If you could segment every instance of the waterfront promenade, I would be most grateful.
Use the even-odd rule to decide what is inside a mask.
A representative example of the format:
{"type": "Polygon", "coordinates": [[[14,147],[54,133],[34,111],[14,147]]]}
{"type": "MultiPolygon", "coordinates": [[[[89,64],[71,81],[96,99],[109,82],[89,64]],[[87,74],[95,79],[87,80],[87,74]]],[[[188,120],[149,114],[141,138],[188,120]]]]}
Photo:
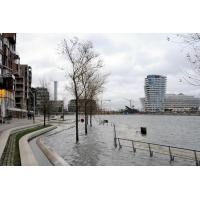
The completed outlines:
{"type": "MultiPolygon", "coordinates": [[[[33,120],[29,120],[26,118],[22,119],[13,119],[9,121],[9,123],[0,124],[0,135],[5,131],[12,128],[21,126],[33,124],[33,120]]],[[[35,121],[35,123],[41,122],[41,119],[43,118],[36,118],[35,121]]]]}
{"type": "MultiPolygon", "coordinates": [[[[149,156],[149,149],[141,150],[141,145],[134,144],[137,149],[136,153],[133,152],[131,144],[126,144],[131,147],[125,147],[126,145],[121,141],[122,148],[114,148],[114,130],[110,123],[115,122],[116,126],[117,137],[131,139],[135,141],[139,141],[149,143],[163,144],[165,145],[198,150],[200,149],[199,142],[199,122],[200,118],[197,116],[161,116],[139,115],[132,115],[128,116],[118,115],[103,115],[101,116],[94,116],[93,126],[92,128],[88,127],[88,135],[85,137],[84,130],[84,123],[79,123],[79,132],[80,140],[79,145],[75,144],[75,128],[71,128],[73,124],[57,124],[58,129],[50,133],[43,135],[42,138],[46,145],[50,147],[68,162],[72,165],[95,165],[118,166],[123,165],[127,166],[140,165],[145,166],[149,165],[164,166],[174,165],[183,166],[196,165],[194,158],[194,152],[191,152],[190,156],[194,159],[192,160],[184,158],[175,157],[174,161],[170,163],[169,152],[163,152],[167,149],[157,149],[154,144],[150,146],[154,152],[152,157],[149,156]],[[142,136],[139,131],[141,126],[147,127],[147,135],[142,136]],[[101,125],[97,122],[102,119],[108,119],[109,124],[101,125]]],[[[179,151],[172,148],[172,155],[174,156],[179,151]]],[[[65,118],[69,118],[73,119],[73,116],[68,116],[65,118]]]]}

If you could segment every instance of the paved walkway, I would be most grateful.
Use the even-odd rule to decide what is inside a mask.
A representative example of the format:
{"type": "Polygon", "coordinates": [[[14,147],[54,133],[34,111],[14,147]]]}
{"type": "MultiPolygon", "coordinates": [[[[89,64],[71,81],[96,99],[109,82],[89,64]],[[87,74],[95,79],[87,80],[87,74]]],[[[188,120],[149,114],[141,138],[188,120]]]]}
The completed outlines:
{"type": "MultiPolygon", "coordinates": [[[[82,123],[79,124],[79,144],[75,144],[75,128],[66,130],[71,125],[67,124],[60,124],[56,130],[51,133],[46,134],[41,136],[44,142],[51,148],[55,151],[69,163],[69,164],[77,166],[101,166],[99,165],[108,166],[132,166],[137,165],[146,166],[150,166],[154,165],[159,166],[165,166],[176,165],[181,166],[185,165],[187,166],[191,165],[194,166],[195,162],[190,160],[181,158],[177,158],[171,163],[168,155],[164,155],[156,153],[154,153],[153,157],[149,157],[149,152],[138,149],[134,154],[131,148],[123,146],[121,149],[117,148],[114,148],[114,134],[113,127],[109,125],[100,125],[96,122],[97,123],[93,122],[94,127],[88,127],[88,134],[89,135],[85,136],[84,131],[84,124],[82,123]]],[[[117,136],[121,137],[125,137],[126,133],[118,128],[117,131],[117,136]]],[[[137,133],[133,134],[133,132],[130,134],[140,137],[137,133]]]]}
{"type": "MultiPolygon", "coordinates": [[[[11,120],[9,124],[0,124],[0,158],[1,158],[4,151],[4,149],[7,143],[8,139],[10,135],[10,131],[13,129],[20,129],[20,127],[29,127],[33,125],[33,120],[23,119],[14,119],[12,120],[11,120]]],[[[38,124],[38,122],[41,122],[41,118],[36,118],[35,123],[36,124],[38,124]]]]}
{"type": "MultiPolygon", "coordinates": [[[[3,132],[3,131],[16,127],[27,125],[33,124],[33,120],[29,120],[25,118],[26,119],[12,119],[9,124],[5,123],[7,124],[0,124],[0,134],[4,133],[3,132]]],[[[35,122],[40,122],[41,118],[36,118],[35,122]]]]}

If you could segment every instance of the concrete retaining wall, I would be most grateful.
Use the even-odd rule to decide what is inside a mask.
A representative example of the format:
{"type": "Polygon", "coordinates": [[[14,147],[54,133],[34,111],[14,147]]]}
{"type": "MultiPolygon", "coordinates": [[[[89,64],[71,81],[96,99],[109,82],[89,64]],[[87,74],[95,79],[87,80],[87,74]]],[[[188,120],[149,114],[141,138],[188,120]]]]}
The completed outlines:
{"type": "Polygon", "coordinates": [[[70,166],[67,162],[54,151],[51,148],[44,144],[44,143],[41,138],[38,138],[36,141],[36,143],[40,148],[45,155],[52,164],[52,165],[57,166],[70,166]]]}
{"type": "MultiPolygon", "coordinates": [[[[19,146],[21,161],[22,166],[37,166],[39,165],[35,157],[29,144],[29,141],[35,137],[50,131],[56,128],[56,126],[51,126],[31,133],[26,135],[21,138],[19,142],[19,146]]],[[[61,157],[41,141],[40,138],[37,140],[37,144],[52,164],[58,166],[69,166],[69,164],[61,157]]],[[[36,123],[38,124],[33,124],[17,127],[12,128],[3,132],[0,136],[0,157],[2,156],[3,152],[8,140],[9,136],[14,133],[20,132],[20,131],[32,128],[39,126],[44,123],[36,123]]]]}
{"type": "Polygon", "coordinates": [[[36,123],[38,124],[33,124],[22,126],[11,128],[7,130],[2,132],[2,134],[0,134],[0,159],[2,156],[3,152],[8,140],[9,136],[12,134],[20,131],[23,130],[30,128],[36,127],[42,124],[43,123],[36,123]]]}
{"type": "Polygon", "coordinates": [[[56,128],[55,126],[51,126],[37,131],[35,131],[22,137],[19,142],[19,146],[21,161],[21,165],[24,166],[37,166],[39,165],[35,157],[29,144],[29,141],[33,138],[50,131],[56,128]]]}

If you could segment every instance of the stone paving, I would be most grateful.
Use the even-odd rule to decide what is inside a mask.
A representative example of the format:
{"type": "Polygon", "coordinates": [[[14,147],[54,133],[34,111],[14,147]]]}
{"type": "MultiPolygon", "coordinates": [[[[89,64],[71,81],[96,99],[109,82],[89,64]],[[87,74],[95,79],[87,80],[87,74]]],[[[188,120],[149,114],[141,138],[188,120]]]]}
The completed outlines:
{"type": "Polygon", "coordinates": [[[19,164],[14,164],[16,163],[15,158],[16,141],[16,134],[12,134],[12,136],[11,134],[4,149],[4,151],[0,159],[0,166],[8,166],[21,165],[19,164]]]}
{"type": "MultiPolygon", "coordinates": [[[[80,123],[79,132],[79,137],[80,141],[78,145],[75,142],[75,129],[70,129],[71,124],[67,124],[59,125],[57,130],[51,132],[42,136],[45,143],[53,149],[71,165],[83,166],[87,165],[92,166],[120,166],[124,165],[126,166],[139,165],[146,166],[150,165],[163,166],[170,166],[176,165],[181,166],[185,165],[187,166],[191,165],[195,165],[194,161],[183,159],[176,159],[171,163],[168,156],[155,153],[153,157],[150,157],[148,151],[139,150],[135,153],[133,153],[132,149],[127,147],[123,147],[122,149],[114,148],[113,142],[114,134],[113,127],[109,125],[100,125],[94,122],[92,128],[88,127],[88,134],[86,137],[84,133],[84,128],[82,123],[80,123]]],[[[126,137],[123,126],[121,132],[118,125],[117,132],[118,136],[126,137]]],[[[146,140],[139,134],[135,133],[131,133],[135,139],[146,140]]]]}
{"type": "MultiPolygon", "coordinates": [[[[0,124],[0,136],[2,153],[0,157],[0,165],[14,165],[14,160],[16,142],[15,141],[15,134],[10,135],[10,138],[8,135],[8,130],[9,130],[16,127],[31,126],[33,123],[34,125],[33,120],[23,119],[14,119],[9,122],[10,123],[0,124]]],[[[36,118],[35,123],[36,124],[41,121],[41,118],[36,118]]]]}
{"type": "MultiPolygon", "coordinates": [[[[8,123],[2,124],[0,124],[0,134],[4,133],[2,132],[9,129],[12,128],[26,125],[33,124],[33,120],[23,119],[14,119],[10,121],[8,125],[8,123]]],[[[40,118],[36,118],[36,122],[40,121],[42,119],[40,118]]]]}

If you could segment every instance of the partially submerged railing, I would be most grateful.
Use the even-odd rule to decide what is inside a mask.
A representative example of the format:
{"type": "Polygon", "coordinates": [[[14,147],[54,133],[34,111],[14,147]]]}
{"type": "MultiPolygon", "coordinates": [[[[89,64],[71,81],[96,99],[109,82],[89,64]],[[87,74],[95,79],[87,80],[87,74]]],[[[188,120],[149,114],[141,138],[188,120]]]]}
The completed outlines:
{"type": "Polygon", "coordinates": [[[177,157],[194,161],[198,167],[200,164],[200,151],[186,148],[177,147],[169,145],[160,144],[147,142],[134,140],[130,139],[123,138],[119,137],[116,136],[116,129],[114,124],[113,123],[114,133],[114,146],[116,149],[118,145],[120,150],[122,147],[123,146],[132,148],[132,149],[135,154],[137,149],[144,150],[149,152],[150,157],[153,157],[153,154],[156,153],[164,155],[168,155],[170,159],[170,162],[174,161],[175,157],[177,157]]]}

